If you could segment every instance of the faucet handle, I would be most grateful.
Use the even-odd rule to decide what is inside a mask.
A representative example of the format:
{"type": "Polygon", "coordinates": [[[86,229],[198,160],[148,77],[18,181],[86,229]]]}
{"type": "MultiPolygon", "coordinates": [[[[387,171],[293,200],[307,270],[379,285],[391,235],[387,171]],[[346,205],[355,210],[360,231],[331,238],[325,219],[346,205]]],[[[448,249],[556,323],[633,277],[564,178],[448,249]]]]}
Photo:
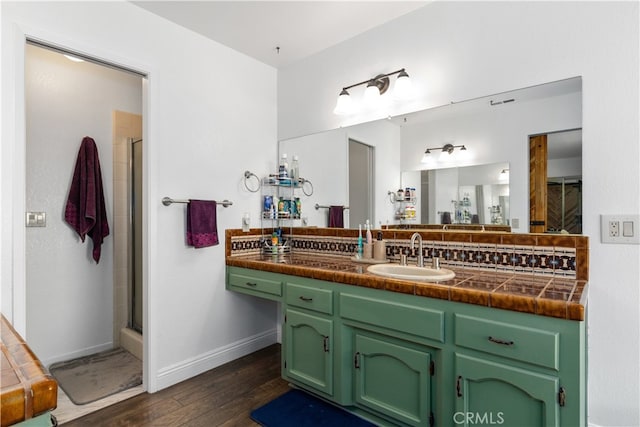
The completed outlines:
{"type": "Polygon", "coordinates": [[[401,254],[400,255],[400,265],[405,266],[407,265],[407,255],[403,253],[401,254]]]}
{"type": "Polygon", "coordinates": [[[439,257],[434,257],[436,256],[432,257],[432,269],[436,269],[436,270],[440,269],[440,261],[439,257]]]}

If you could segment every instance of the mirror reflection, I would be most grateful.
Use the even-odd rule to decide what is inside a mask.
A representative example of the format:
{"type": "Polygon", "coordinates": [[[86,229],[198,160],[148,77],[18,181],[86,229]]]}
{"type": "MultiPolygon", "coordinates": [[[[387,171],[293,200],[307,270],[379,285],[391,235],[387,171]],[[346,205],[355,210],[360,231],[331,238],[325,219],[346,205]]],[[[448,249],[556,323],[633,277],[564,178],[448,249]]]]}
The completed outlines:
{"type": "MultiPolygon", "coordinates": [[[[548,232],[569,231],[566,225],[581,217],[581,191],[565,196],[573,179],[581,189],[581,135],[569,144],[566,138],[555,138],[567,131],[580,131],[582,124],[582,88],[580,76],[558,81],[465,101],[394,117],[285,140],[279,142],[279,153],[297,154],[300,159],[301,175],[314,182],[314,197],[302,202],[306,206],[317,204],[350,206],[345,212],[344,227],[355,228],[367,218],[374,227],[408,224],[407,215],[414,215],[413,224],[440,224],[450,216],[451,224],[500,224],[510,227],[513,232],[548,232]],[[575,207],[562,215],[558,226],[544,218],[543,230],[530,230],[529,225],[539,220],[532,206],[545,213],[549,206],[530,199],[530,164],[537,165],[546,164],[540,186],[556,186],[559,179],[561,191],[550,190],[564,197],[565,207],[570,204],[575,207]],[[350,166],[349,141],[355,141],[368,147],[373,162],[370,189],[372,196],[360,210],[359,218],[350,218],[351,211],[356,212],[361,194],[354,194],[352,183],[360,174],[350,166]],[[549,140],[559,139],[559,147],[572,145],[571,153],[561,161],[554,153],[553,144],[549,143],[548,156],[530,159],[530,137],[545,134],[549,140]],[[504,181],[494,182],[488,179],[472,181],[463,177],[467,170],[475,174],[473,167],[490,167],[505,169],[504,181]],[[392,196],[407,188],[415,188],[415,200],[412,208],[401,213],[392,196]],[[441,149],[449,145],[457,147],[449,153],[441,149]],[[457,185],[452,184],[455,170],[457,185]]],[[[306,209],[304,213],[309,226],[327,227],[327,210],[306,209]]]]}
{"type": "Polygon", "coordinates": [[[415,197],[400,199],[401,189],[392,197],[396,206],[396,224],[478,224],[509,225],[509,163],[501,162],[492,164],[440,169],[402,172],[402,181],[406,188],[415,189],[415,197]]]}

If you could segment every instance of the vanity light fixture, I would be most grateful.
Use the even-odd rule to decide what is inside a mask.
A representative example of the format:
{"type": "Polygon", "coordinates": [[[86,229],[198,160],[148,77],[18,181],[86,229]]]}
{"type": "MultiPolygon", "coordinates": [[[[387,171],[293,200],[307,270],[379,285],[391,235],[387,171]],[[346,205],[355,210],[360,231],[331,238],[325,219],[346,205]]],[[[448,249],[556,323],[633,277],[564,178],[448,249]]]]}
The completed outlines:
{"type": "Polygon", "coordinates": [[[389,76],[398,75],[394,88],[394,95],[398,98],[406,98],[410,94],[411,88],[411,82],[404,68],[385,74],[378,75],[371,79],[343,87],[339,95],[334,111],[335,114],[342,115],[348,114],[353,112],[353,103],[348,90],[361,85],[367,84],[364,95],[364,99],[366,103],[374,103],[389,89],[390,83],[389,76]]]}
{"type": "Polygon", "coordinates": [[[427,148],[425,151],[421,161],[423,163],[428,163],[431,158],[431,150],[440,150],[440,156],[442,157],[445,153],[451,155],[457,147],[461,151],[467,151],[465,145],[455,145],[448,143],[441,147],[427,148]]]}

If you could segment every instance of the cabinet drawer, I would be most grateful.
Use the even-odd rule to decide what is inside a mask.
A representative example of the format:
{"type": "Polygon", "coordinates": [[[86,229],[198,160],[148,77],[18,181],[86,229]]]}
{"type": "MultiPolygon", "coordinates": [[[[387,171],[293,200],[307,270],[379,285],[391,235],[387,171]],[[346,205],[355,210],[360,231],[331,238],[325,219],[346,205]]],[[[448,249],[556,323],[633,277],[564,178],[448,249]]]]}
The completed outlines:
{"type": "Polygon", "coordinates": [[[271,299],[279,299],[282,295],[282,281],[268,279],[254,275],[231,272],[228,276],[228,282],[231,289],[241,292],[259,296],[261,295],[271,299]]]}
{"type": "Polygon", "coordinates": [[[340,297],[340,313],[341,317],[358,321],[393,330],[439,341],[444,343],[444,311],[424,308],[419,306],[394,302],[342,293],[340,297]]]}
{"type": "Polygon", "coordinates": [[[457,314],[454,317],[455,329],[455,344],[459,346],[477,350],[484,352],[549,368],[559,371],[559,333],[538,329],[516,324],[490,320],[457,314]]]}
{"type": "Polygon", "coordinates": [[[303,308],[327,314],[333,314],[333,292],[330,290],[323,289],[297,284],[287,283],[285,301],[287,305],[303,308]]]}

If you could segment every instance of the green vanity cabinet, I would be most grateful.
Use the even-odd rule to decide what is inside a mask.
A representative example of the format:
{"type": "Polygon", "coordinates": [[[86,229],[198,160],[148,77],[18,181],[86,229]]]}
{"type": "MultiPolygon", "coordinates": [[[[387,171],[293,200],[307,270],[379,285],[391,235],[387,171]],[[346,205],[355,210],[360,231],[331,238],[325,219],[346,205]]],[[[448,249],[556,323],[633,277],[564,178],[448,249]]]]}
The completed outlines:
{"type": "Polygon", "coordinates": [[[226,289],[238,292],[271,300],[280,301],[282,296],[283,279],[285,276],[279,274],[235,267],[227,266],[226,277],[226,289]]]}
{"type": "Polygon", "coordinates": [[[432,415],[431,406],[431,354],[426,351],[413,349],[387,337],[356,330],[355,334],[354,375],[354,391],[356,405],[383,415],[411,426],[429,426],[432,415]]]}
{"type": "Polygon", "coordinates": [[[285,312],[284,335],[283,340],[286,344],[283,349],[283,359],[284,376],[289,379],[303,384],[330,397],[333,395],[333,354],[331,350],[333,346],[332,339],[333,321],[300,311],[288,308],[285,312]]]}
{"type": "Polygon", "coordinates": [[[333,386],[334,368],[334,321],[332,317],[333,311],[333,290],[311,283],[303,279],[297,280],[286,280],[285,285],[284,305],[283,362],[283,376],[290,380],[312,388],[315,392],[319,392],[326,398],[332,399],[334,391],[333,386]]]}
{"type": "Polygon", "coordinates": [[[531,427],[545,426],[550,427],[560,425],[560,406],[556,398],[559,388],[559,379],[553,376],[532,371],[463,354],[455,354],[456,374],[456,411],[453,417],[454,423],[464,426],[486,426],[499,424],[508,426],[531,427]]]}
{"type": "Polygon", "coordinates": [[[455,421],[465,426],[494,425],[498,424],[520,426],[586,426],[586,362],[585,358],[586,336],[583,322],[567,320],[475,306],[465,306],[453,313],[455,396],[455,421]]]}
{"type": "Polygon", "coordinates": [[[405,425],[414,426],[430,426],[434,416],[432,409],[435,384],[432,380],[434,374],[437,346],[443,346],[445,339],[445,312],[437,307],[425,307],[415,296],[368,289],[354,289],[346,288],[341,290],[339,298],[339,314],[345,330],[352,336],[353,369],[352,374],[354,386],[353,393],[356,406],[405,425]]]}
{"type": "Polygon", "coordinates": [[[586,322],[568,320],[519,312],[294,276],[233,267],[228,267],[228,289],[282,302],[284,319],[282,341],[282,376],[293,384],[383,426],[477,426],[481,425],[586,427],[586,322]]]}

